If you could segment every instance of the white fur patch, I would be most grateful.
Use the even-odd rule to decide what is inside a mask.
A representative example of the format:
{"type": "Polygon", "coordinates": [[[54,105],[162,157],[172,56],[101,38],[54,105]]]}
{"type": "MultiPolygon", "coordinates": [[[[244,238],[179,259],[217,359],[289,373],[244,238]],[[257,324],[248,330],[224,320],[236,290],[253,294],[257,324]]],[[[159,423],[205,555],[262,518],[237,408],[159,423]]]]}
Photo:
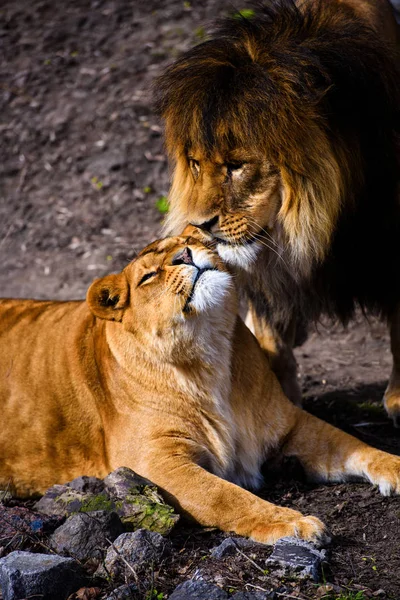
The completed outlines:
{"type": "Polygon", "coordinates": [[[210,270],[203,273],[198,280],[195,287],[191,304],[198,312],[203,312],[210,308],[217,306],[221,306],[222,301],[232,287],[232,277],[228,273],[215,270],[210,270]]]}
{"type": "Polygon", "coordinates": [[[248,271],[252,265],[256,260],[258,255],[262,248],[262,244],[256,242],[249,245],[237,245],[237,246],[225,244],[217,244],[217,251],[220,257],[227,263],[241,268],[248,271]]]}

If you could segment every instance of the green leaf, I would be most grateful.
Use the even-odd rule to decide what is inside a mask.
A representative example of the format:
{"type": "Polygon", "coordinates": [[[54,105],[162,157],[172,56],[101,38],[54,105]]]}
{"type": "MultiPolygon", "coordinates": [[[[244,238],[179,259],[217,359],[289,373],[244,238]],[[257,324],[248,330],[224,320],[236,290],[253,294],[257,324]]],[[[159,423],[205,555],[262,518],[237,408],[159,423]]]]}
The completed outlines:
{"type": "Polygon", "coordinates": [[[238,19],[244,18],[247,19],[252,19],[250,18],[254,17],[255,11],[252,9],[245,9],[247,8],[240,10],[237,12],[233,14],[233,18],[238,19]]]}
{"type": "Polygon", "coordinates": [[[166,196],[160,196],[155,203],[156,207],[161,214],[164,214],[168,212],[169,208],[168,200],[166,196]]]}

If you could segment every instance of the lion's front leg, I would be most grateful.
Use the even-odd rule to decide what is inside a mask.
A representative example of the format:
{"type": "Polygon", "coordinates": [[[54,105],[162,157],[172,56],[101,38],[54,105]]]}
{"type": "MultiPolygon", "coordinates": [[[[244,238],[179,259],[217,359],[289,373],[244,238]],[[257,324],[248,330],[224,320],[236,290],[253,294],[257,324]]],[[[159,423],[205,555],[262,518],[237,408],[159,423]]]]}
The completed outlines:
{"type": "Polygon", "coordinates": [[[246,536],[264,544],[273,544],[277,539],[287,536],[295,536],[318,543],[324,541],[326,533],[325,525],[315,516],[305,516],[294,510],[277,506],[262,499],[238,486],[227,481],[211,473],[191,459],[194,445],[177,438],[176,443],[169,437],[158,439],[157,445],[147,456],[146,464],[141,469],[140,474],[148,478],[161,488],[168,501],[185,514],[205,526],[215,526],[224,531],[232,531],[239,535],[246,536]]]}
{"type": "Polygon", "coordinates": [[[388,414],[393,420],[395,427],[400,427],[400,307],[399,305],[390,320],[390,332],[391,348],[393,359],[393,365],[391,374],[387,388],[384,395],[384,405],[388,414]]]}
{"type": "Polygon", "coordinates": [[[383,495],[400,494],[400,457],[373,448],[354,437],[342,431],[299,409],[294,410],[298,410],[297,423],[288,437],[283,450],[285,456],[296,456],[300,461],[308,474],[312,479],[335,482],[345,481],[355,477],[366,480],[379,487],[380,491],[383,495]]]}
{"type": "Polygon", "coordinates": [[[276,327],[271,324],[266,317],[260,316],[256,311],[254,307],[250,303],[248,314],[246,318],[246,324],[256,337],[261,347],[268,355],[271,367],[277,377],[286,396],[297,406],[302,406],[302,393],[297,376],[297,363],[293,351],[296,335],[296,320],[293,316],[289,323],[286,327],[276,327]]]}

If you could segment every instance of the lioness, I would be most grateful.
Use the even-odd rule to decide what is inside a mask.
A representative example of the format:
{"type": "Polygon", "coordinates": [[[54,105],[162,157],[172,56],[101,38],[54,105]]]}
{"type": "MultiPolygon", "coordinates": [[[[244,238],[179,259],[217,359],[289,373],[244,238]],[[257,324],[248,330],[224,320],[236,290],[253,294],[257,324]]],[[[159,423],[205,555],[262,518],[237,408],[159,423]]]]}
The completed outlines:
{"type": "Polygon", "coordinates": [[[0,301],[0,410],[3,418],[0,434],[0,485],[11,483],[20,496],[44,491],[51,484],[64,482],[83,474],[102,476],[124,464],[157,484],[176,507],[199,522],[270,544],[282,536],[293,535],[316,542],[324,536],[325,526],[318,518],[268,503],[239,486],[257,488],[261,480],[260,468],[271,452],[297,457],[311,477],[328,481],[341,481],[356,475],[378,485],[382,494],[400,493],[400,458],[370,447],[294,406],[284,395],[256,339],[237,315],[237,300],[232,278],[216,254],[192,237],[185,236],[154,242],[120,273],[96,280],[89,289],[86,302],[51,302],[6,299],[0,301]]]}
{"type": "Polygon", "coordinates": [[[288,396],[295,402],[301,402],[292,347],[296,337],[296,321],[318,320],[323,313],[347,323],[357,307],[390,321],[393,358],[393,371],[385,397],[385,407],[395,422],[400,415],[400,244],[399,152],[400,120],[400,78],[397,27],[388,0],[266,0],[263,7],[256,7],[253,17],[224,19],[212,37],[183,54],[156,83],[157,106],[166,123],[166,144],[175,169],[166,232],[179,234],[188,222],[204,229],[218,245],[219,256],[232,265],[250,304],[254,331],[273,361],[272,365],[288,396]]]}

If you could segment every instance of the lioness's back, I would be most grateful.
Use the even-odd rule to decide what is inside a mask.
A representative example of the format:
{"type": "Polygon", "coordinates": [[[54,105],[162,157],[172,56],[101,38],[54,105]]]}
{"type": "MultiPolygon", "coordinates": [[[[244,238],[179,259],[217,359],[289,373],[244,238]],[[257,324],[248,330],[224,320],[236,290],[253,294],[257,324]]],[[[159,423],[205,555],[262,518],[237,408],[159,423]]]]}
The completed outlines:
{"type": "Polygon", "coordinates": [[[0,411],[2,422],[7,425],[0,428],[0,460],[1,474],[0,485],[13,482],[21,494],[37,492],[55,481],[65,480],[65,474],[70,472],[73,478],[81,469],[96,473],[103,461],[102,450],[103,445],[101,421],[86,399],[92,393],[88,373],[93,364],[90,350],[94,319],[85,302],[61,302],[1,299],[0,306],[0,411]],[[86,440],[96,440],[96,449],[89,448],[86,440]],[[76,431],[71,432],[70,422],[77,424],[76,431]]]}

